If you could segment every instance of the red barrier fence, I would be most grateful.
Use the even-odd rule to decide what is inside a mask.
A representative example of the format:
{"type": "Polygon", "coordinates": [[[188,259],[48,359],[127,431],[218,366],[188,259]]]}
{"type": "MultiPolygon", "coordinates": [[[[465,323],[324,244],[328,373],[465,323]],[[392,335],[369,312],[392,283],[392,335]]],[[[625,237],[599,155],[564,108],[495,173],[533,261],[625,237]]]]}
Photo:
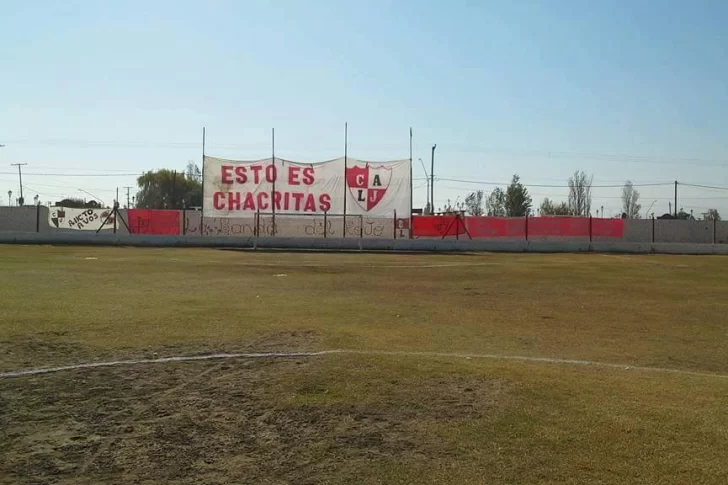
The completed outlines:
{"type": "Polygon", "coordinates": [[[129,228],[132,234],[174,235],[180,235],[180,212],[175,210],[130,209],[127,211],[129,228]]]}
{"type": "Polygon", "coordinates": [[[579,217],[550,217],[516,218],[474,217],[440,216],[413,216],[413,237],[452,237],[467,234],[472,238],[505,238],[522,239],[552,237],[569,238],[612,238],[619,239],[623,238],[624,224],[623,219],[602,219],[579,217]]]}

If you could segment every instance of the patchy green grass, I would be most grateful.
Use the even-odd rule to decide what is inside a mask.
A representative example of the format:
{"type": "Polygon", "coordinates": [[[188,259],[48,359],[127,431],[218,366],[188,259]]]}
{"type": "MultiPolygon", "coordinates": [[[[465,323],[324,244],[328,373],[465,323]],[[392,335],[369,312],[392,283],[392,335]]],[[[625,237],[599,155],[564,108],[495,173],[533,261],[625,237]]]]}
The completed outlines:
{"type": "Polygon", "coordinates": [[[0,371],[107,359],[215,351],[336,349],[452,352],[562,358],[695,371],[716,376],[539,363],[418,356],[343,355],[277,360],[235,360],[145,365],[74,371],[0,381],[0,483],[332,483],[496,483],[723,484],[728,473],[728,389],[728,364],[728,257],[576,255],[440,255],[261,253],[218,250],[24,247],[0,247],[0,371]]]}

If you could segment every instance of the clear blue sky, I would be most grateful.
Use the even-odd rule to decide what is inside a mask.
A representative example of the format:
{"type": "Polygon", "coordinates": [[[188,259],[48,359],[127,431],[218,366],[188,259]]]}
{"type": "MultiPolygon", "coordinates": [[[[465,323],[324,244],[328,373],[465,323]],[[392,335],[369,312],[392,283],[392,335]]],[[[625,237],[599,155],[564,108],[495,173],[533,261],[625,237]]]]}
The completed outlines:
{"type": "MultiPolygon", "coordinates": [[[[314,162],[343,155],[343,123],[349,122],[351,156],[380,160],[408,157],[408,128],[414,128],[414,157],[429,161],[431,144],[436,143],[436,177],[506,183],[515,172],[527,183],[563,184],[576,168],[595,174],[595,184],[674,181],[728,186],[728,1],[549,1],[400,2],[223,1],[83,2],[5,1],[0,20],[0,144],[0,195],[7,204],[7,190],[19,190],[10,163],[27,162],[26,173],[134,173],[162,167],[183,169],[188,160],[200,161],[201,126],[208,127],[208,154],[245,159],[269,156],[270,128],[276,127],[277,156],[314,162]]],[[[55,177],[26,175],[27,200],[40,191],[42,201],[78,194],[81,187],[110,202],[115,186],[134,185],[134,177],[55,177]]],[[[717,207],[728,217],[728,192],[682,188],[680,206],[700,212],[707,207],[717,207]]],[[[436,206],[476,188],[492,191],[493,186],[437,181],[436,206]]],[[[641,188],[644,208],[656,199],[655,212],[665,213],[673,188],[641,188]]],[[[607,215],[620,208],[619,189],[595,189],[594,206],[605,205],[607,215]]],[[[545,194],[565,201],[567,189],[531,188],[536,206],[545,194]]],[[[415,206],[425,204],[424,182],[415,179],[415,206]]],[[[415,178],[424,176],[416,164],[415,178]]]]}

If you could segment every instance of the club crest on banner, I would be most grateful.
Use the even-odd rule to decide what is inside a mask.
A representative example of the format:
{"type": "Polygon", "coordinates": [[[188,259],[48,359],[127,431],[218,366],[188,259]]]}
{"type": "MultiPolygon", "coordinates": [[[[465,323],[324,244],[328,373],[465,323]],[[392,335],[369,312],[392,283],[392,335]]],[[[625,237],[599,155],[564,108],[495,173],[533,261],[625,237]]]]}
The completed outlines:
{"type": "Polygon", "coordinates": [[[358,205],[364,210],[368,212],[374,208],[381,202],[389,187],[392,176],[392,169],[385,166],[373,167],[368,164],[363,167],[355,166],[346,168],[346,182],[348,188],[358,205]]]}

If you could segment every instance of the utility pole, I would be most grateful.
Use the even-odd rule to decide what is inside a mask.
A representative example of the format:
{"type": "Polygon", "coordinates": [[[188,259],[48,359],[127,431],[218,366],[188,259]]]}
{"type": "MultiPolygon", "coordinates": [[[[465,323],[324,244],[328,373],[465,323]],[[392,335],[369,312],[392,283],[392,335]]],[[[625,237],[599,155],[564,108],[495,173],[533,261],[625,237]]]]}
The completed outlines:
{"type": "Polygon", "coordinates": [[[435,150],[437,145],[436,144],[432,146],[431,159],[430,185],[430,191],[431,189],[430,198],[432,210],[433,214],[434,212],[434,158],[435,150]]]}
{"type": "Polygon", "coordinates": [[[131,208],[130,203],[130,189],[133,187],[127,186],[123,187],[126,188],[127,192],[127,209],[129,209],[131,208]]]}
{"type": "Polygon", "coordinates": [[[675,181],[674,195],[674,214],[677,219],[678,208],[677,210],[677,201],[678,185],[678,181],[675,181]]]}
{"type": "Polygon", "coordinates": [[[18,205],[21,206],[24,204],[23,192],[22,177],[22,172],[21,167],[27,165],[27,163],[18,163],[16,164],[11,164],[11,166],[17,166],[18,168],[19,177],[20,191],[20,196],[18,205]]]}

